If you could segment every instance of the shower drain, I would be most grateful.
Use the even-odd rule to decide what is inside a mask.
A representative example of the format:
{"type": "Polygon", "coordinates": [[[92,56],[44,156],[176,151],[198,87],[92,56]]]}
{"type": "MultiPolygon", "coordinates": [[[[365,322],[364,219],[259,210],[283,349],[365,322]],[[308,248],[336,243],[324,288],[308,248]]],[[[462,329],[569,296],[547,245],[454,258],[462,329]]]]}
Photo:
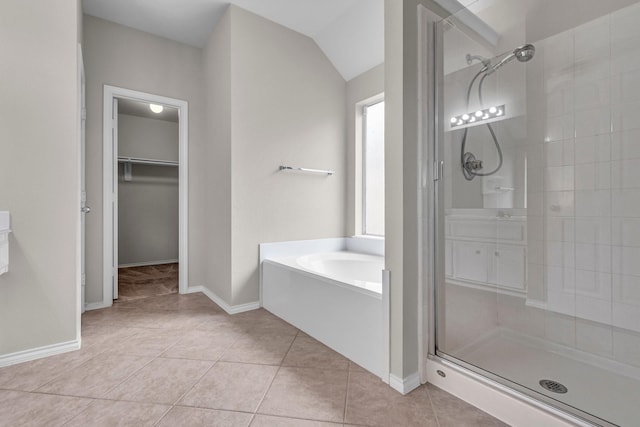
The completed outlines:
{"type": "Polygon", "coordinates": [[[568,389],[564,385],[552,380],[544,379],[539,381],[539,384],[545,389],[555,393],[567,393],[568,389]]]}

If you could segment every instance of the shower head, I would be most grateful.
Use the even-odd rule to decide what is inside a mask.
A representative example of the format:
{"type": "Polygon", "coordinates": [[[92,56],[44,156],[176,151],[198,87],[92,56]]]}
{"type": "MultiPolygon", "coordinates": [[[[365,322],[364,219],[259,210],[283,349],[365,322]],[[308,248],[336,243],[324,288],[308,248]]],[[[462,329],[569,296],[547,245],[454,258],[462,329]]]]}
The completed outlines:
{"type": "Polygon", "coordinates": [[[530,60],[534,57],[535,53],[535,46],[531,44],[526,44],[519,47],[500,61],[488,69],[487,75],[491,74],[504,65],[516,58],[519,62],[526,62],[530,60]]]}

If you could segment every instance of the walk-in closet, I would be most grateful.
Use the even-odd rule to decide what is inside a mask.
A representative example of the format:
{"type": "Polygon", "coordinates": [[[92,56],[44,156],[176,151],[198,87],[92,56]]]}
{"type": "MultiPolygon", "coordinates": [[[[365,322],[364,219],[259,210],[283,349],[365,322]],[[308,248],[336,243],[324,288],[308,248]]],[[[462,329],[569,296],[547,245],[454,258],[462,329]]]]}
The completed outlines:
{"type": "Polygon", "coordinates": [[[171,107],[118,98],[117,114],[118,178],[117,239],[118,283],[114,291],[114,298],[121,302],[178,292],[179,250],[179,137],[178,110],[171,107]]]}

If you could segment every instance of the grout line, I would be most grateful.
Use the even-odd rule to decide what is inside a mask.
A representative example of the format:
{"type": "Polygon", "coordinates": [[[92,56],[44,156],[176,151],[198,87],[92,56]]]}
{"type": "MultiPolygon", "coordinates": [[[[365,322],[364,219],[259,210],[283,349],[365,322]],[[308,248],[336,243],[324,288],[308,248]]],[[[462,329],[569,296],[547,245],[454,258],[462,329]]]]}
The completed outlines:
{"type": "Polygon", "coordinates": [[[434,415],[435,423],[436,421],[436,426],[440,427],[440,421],[438,417],[436,409],[431,396],[430,392],[426,384],[424,385],[423,385],[428,396],[432,411],[434,415]]]}
{"type": "Polygon", "coordinates": [[[344,405],[343,414],[343,424],[346,423],[346,419],[348,402],[348,398],[350,385],[351,375],[351,365],[352,363],[349,359],[348,364],[347,375],[347,379],[345,393],[344,405]]]}
{"type": "Polygon", "coordinates": [[[78,417],[85,412],[89,410],[89,408],[98,400],[94,400],[88,404],[84,408],[74,415],[72,416],[63,423],[62,426],[65,426],[72,422],[73,420],[74,419],[78,417]]]}
{"type": "Polygon", "coordinates": [[[158,426],[162,421],[174,407],[173,405],[172,405],[167,408],[167,409],[158,419],[153,425],[153,427],[158,426]]]}
{"type": "Polygon", "coordinates": [[[200,383],[205,376],[218,364],[218,360],[212,363],[212,364],[200,377],[196,379],[186,391],[176,399],[172,405],[172,407],[174,407],[190,392],[194,389],[196,385],[200,383]]]}
{"type": "MultiPolygon", "coordinates": [[[[107,349],[108,348],[104,348],[104,349],[100,351],[83,362],[76,365],[72,365],[65,369],[60,373],[48,381],[43,384],[38,385],[38,387],[34,390],[32,392],[39,390],[41,388],[54,382],[61,377],[71,371],[79,368],[88,363],[94,359],[106,353],[107,349]]],[[[77,351],[81,351],[83,348],[76,350],[77,351]]],[[[91,345],[86,348],[92,347],[91,345]]]]}
{"type": "Polygon", "coordinates": [[[247,427],[251,426],[251,425],[255,419],[256,418],[256,414],[254,412],[251,417],[248,424],[247,423],[247,427]]]}
{"type": "Polygon", "coordinates": [[[283,366],[283,364],[291,349],[300,330],[298,332],[294,338],[289,345],[289,347],[286,352],[279,364],[276,372],[259,402],[255,408],[254,413],[257,414],[259,409],[264,401],[274,382],[283,366]]]}

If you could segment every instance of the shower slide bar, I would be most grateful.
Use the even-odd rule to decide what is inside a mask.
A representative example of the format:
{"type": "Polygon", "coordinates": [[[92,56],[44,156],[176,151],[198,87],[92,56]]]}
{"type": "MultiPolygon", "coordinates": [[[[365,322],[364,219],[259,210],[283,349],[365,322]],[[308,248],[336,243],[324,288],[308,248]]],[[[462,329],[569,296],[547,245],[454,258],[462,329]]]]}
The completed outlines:
{"type": "Polygon", "coordinates": [[[325,170],[315,169],[305,168],[286,166],[282,166],[282,164],[279,168],[280,171],[289,170],[299,171],[301,172],[310,173],[325,174],[330,176],[336,173],[332,170],[325,170]]]}

